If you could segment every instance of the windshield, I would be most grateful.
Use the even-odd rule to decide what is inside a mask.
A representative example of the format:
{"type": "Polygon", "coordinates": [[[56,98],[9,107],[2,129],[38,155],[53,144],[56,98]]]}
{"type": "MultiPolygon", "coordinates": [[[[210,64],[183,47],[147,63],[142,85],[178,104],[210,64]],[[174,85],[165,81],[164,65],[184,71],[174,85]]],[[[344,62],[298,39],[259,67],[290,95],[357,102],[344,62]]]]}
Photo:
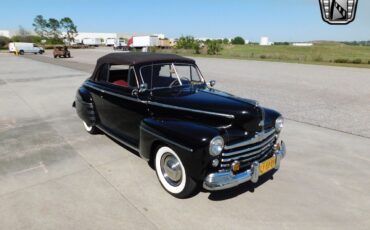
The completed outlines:
{"type": "Polygon", "coordinates": [[[198,69],[195,65],[187,64],[165,63],[167,64],[156,64],[148,66],[144,66],[140,68],[140,73],[144,82],[148,85],[148,89],[156,89],[177,87],[182,86],[186,86],[198,84],[202,84],[203,80],[198,69]]]}

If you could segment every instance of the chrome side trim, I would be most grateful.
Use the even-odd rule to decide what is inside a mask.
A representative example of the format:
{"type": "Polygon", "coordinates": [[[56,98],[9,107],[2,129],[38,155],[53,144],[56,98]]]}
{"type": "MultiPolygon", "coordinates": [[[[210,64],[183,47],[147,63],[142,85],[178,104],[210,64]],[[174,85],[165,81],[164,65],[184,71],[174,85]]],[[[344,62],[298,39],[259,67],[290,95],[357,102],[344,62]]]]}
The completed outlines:
{"type": "Polygon", "coordinates": [[[262,141],[274,133],[275,133],[275,129],[273,127],[272,129],[264,131],[260,133],[258,133],[252,138],[243,142],[240,142],[236,144],[232,145],[227,145],[223,148],[226,150],[232,149],[240,147],[247,145],[254,144],[262,141]]]}
{"type": "MultiPolygon", "coordinates": [[[[275,135],[272,136],[266,140],[264,141],[260,144],[259,145],[244,149],[232,152],[224,153],[222,153],[223,158],[224,157],[228,157],[236,155],[244,152],[248,152],[253,150],[258,149],[264,146],[270,142],[271,142],[275,139],[275,135]]],[[[245,154],[247,155],[238,156],[240,157],[252,155],[254,154],[245,154]]]]}
{"type": "Polygon", "coordinates": [[[169,139],[159,135],[143,127],[140,127],[140,129],[164,141],[174,145],[183,149],[190,152],[193,152],[194,150],[183,145],[173,141],[169,139]]]}
{"type": "Polygon", "coordinates": [[[122,144],[127,146],[136,151],[140,153],[140,149],[136,147],[131,144],[128,143],[117,137],[106,129],[99,125],[95,125],[106,134],[122,144]]]}
{"type": "Polygon", "coordinates": [[[211,115],[225,117],[230,119],[234,119],[235,118],[234,115],[220,113],[212,112],[201,110],[193,109],[182,107],[165,104],[154,102],[148,101],[148,105],[149,104],[166,108],[181,110],[191,112],[206,114],[211,115]]]}
{"type": "Polygon", "coordinates": [[[142,103],[146,103],[146,101],[143,101],[137,98],[133,98],[119,94],[112,92],[107,91],[100,88],[92,85],[88,83],[85,83],[84,86],[94,89],[102,93],[104,93],[108,94],[112,96],[118,97],[123,99],[132,101],[142,103]]]}
{"type": "Polygon", "coordinates": [[[267,145],[260,149],[249,153],[244,155],[240,155],[235,157],[224,159],[224,158],[220,161],[224,163],[224,162],[228,162],[236,160],[238,160],[242,162],[248,161],[249,160],[256,156],[254,156],[253,155],[259,154],[260,153],[265,152],[265,150],[270,148],[271,146],[272,148],[272,144],[268,144],[270,145],[267,145]],[[244,157],[249,157],[250,157],[251,158],[243,159],[242,160],[240,159],[244,157]],[[251,157],[249,156],[253,156],[251,157]]]}

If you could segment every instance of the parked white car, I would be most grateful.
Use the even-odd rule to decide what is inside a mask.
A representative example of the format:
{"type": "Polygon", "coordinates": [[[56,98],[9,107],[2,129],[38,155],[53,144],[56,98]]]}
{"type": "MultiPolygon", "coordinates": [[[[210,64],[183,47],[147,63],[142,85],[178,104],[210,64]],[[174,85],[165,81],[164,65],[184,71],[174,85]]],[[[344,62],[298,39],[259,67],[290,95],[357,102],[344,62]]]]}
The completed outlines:
{"type": "Polygon", "coordinates": [[[17,51],[18,51],[20,55],[22,55],[26,53],[42,54],[45,52],[43,48],[36,45],[37,44],[32,43],[14,42],[10,43],[9,44],[9,52],[14,53],[17,51]]]}

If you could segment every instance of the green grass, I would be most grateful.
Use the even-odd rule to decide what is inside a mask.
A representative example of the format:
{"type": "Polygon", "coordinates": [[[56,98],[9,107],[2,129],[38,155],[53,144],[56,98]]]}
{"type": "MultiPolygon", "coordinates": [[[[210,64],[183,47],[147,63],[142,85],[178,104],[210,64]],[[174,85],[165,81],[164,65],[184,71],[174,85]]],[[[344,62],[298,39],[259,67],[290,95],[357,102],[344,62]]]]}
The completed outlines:
{"type": "Polygon", "coordinates": [[[181,55],[207,57],[226,58],[273,61],[297,63],[309,64],[332,65],[338,66],[357,67],[370,68],[370,46],[353,46],[332,42],[326,42],[322,43],[318,43],[311,47],[298,47],[286,45],[265,46],[253,45],[230,45],[224,46],[222,51],[217,55],[207,55],[204,49],[201,53],[197,55],[191,50],[176,49],[172,50],[158,50],[158,52],[168,52],[177,53],[181,55]]]}

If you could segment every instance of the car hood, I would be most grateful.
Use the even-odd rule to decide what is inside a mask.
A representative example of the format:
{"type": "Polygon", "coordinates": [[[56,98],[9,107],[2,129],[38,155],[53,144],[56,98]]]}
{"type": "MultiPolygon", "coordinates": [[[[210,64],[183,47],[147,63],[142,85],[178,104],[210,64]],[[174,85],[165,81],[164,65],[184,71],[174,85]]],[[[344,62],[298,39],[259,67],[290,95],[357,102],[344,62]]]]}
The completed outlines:
{"type": "Polygon", "coordinates": [[[228,125],[235,125],[247,131],[258,131],[260,123],[263,117],[262,110],[256,101],[237,97],[228,93],[210,88],[201,88],[192,87],[188,88],[168,89],[163,90],[153,91],[150,103],[155,107],[162,107],[161,111],[167,113],[171,111],[175,114],[183,114],[188,119],[198,119],[202,118],[208,121],[206,123],[212,123],[228,125]]]}

